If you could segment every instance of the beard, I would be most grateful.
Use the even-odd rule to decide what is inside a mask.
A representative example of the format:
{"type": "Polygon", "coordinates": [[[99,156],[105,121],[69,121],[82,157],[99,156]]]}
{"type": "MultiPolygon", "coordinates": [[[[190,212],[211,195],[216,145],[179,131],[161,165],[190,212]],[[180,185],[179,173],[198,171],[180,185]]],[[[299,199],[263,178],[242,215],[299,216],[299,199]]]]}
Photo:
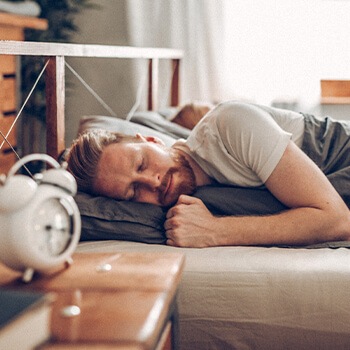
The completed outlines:
{"type": "Polygon", "coordinates": [[[159,196],[159,201],[162,206],[170,206],[176,203],[178,199],[181,194],[192,195],[195,191],[197,186],[194,172],[192,168],[187,160],[180,152],[175,149],[171,149],[172,154],[171,155],[175,165],[168,170],[163,179],[159,196]],[[166,187],[173,177],[176,174],[180,181],[175,185],[177,186],[173,185],[171,193],[167,192],[165,194],[166,187]]]}

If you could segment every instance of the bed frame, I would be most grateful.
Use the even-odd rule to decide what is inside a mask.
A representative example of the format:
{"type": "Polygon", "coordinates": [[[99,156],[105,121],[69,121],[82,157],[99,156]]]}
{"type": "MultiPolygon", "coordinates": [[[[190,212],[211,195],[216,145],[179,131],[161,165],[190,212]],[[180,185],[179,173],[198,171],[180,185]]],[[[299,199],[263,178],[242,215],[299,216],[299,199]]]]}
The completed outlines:
{"type": "Polygon", "coordinates": [[[179,103],[179,90],[180,62],[183,57],[183,53],[181,50],[161,48],[147,48],[122,46],[90,45],[38,42],[6,41],[0,41],[0,54],[22,56],[20,55],[43,56],[47,57],[49,61],[45,71],[46,93],[46,127],[47,139],[46,150],[48,154],[55,158],[65,149],[65,57],[133,59],[145,59],[149,61],[148,68],[148,110],[156,110],[158,106],[157,95],[158,97],[158,90],[159,60],[170,60],[172,64],[172,70],[173,74],[171,82],[170,97],[170,106],[177,106],[179,103]]]}

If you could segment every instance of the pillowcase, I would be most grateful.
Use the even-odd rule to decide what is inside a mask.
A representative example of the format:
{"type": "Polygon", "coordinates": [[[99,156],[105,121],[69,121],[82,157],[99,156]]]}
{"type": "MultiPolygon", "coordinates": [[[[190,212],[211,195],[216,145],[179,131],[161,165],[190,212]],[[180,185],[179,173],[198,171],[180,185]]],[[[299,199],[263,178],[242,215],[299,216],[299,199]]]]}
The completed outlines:
{"type": "Polygon", "coordinates": [[[186,138],[190,135],[191,130],[167,120],[165,116],[163,111],[154,112],[152,111],[142,111],[140,112],[135,112],[131,119],[132,122],[146,126],[154,130],[160,131],[161,133],[172,137],[176,139],[179,138],[186,138]]]}
{"type": "Polygon", "coordinates": [[[95,129],[103,129],[111,131],[115,131],[130,135],[134,135],[139,133],[145,136],[155,136],[162,140],[167,146],[171,146],[177,138],[186,138],[189,136],[190,130],[187,129],[170,122],[165,119],[157,112],[137,112],[132,118],[135,122],[108,116],[85,116],[80,119],[78,134],[82,133],[85,131],[95,129]]]}
{"type": "Polygon", "coordinates": [[[166,213],[163,208],[152,204],[123,201],[118,201],[110,198],[99,196],[95,197],[85,193],[79,192],[74,198],[80,211],[82,224],[81,241],[92,240],[125,240],[142,242],[147,243],[156,243],[161,244],[165,243],[165,238],[163,225],[166,213]]]}
{"type": "MultiPolygon", "coordinates": [[[[82,222],[82,229],[81,240],[121,240],[134,241],[152,244],[166,244],[165,230],[163,226],[166,216],[166,209],[152,204],[120,201],[104,197],[96,197],[83,193],[78,193],[75,198],[81,214],[82,222]]],[[[194,196],[201,199],[211,212],[215,215],[265,215],[277,213],[288,208],[280,202],[265,188],[243,188],[232,186],[225,186],[216,185],[199,187],[194,196]]],[[[350,248],[350,241],[341,242],[328,242],[308,246],[305,248],[350,248]]],[[[299,248],[299,247],[283,245],[287,248],[299,248]]]]}
{"type": "MultiPolygon", "coordinates": [[[[166,240],[164,227],[163,226],[165,220],[167,209],[158,206],[146,203],[140,203],[125,201],[119,201],[105,197],[94,196],[84,193],[79,193],[74,197],[80,211],[82,219],[82,233],[81,240],[108,240],[108,239],[137,241],[139,242],[164,244],[166,240]]],[[[201,199],[212,213],[216,215],[247,215],[272,214],[287,208],[269,193],[267,190],[215,185],[199,187],[194,196],[201,199]]]]}

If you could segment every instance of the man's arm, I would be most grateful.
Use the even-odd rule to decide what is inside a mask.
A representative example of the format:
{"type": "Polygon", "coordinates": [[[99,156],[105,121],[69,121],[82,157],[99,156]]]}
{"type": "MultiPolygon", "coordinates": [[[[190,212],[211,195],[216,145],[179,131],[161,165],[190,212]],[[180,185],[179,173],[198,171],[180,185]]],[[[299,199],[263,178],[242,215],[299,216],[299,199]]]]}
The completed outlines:
{"type": "Polygon", "coordinates": [[[177,204],[168,211],[165,227],[169,245],[188,247],[198,247],[232,245],[309,244],[327,241],[350,240],[350,212],[341,198],[321,171],[291,140],[281,159],[265,184],[272,194],[291,209],[277,214],[268,216],[214,217],[199,199],[187,196],[181,196],[177,204]]]}

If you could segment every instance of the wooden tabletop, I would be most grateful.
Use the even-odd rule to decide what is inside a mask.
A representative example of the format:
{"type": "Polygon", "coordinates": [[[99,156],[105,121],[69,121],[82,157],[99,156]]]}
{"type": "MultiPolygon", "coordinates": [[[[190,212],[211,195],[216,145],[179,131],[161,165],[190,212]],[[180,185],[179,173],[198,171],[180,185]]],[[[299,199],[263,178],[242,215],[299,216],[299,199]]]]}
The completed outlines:
{"type": "Polygon", "coordinates": [[[36,276],[32,282],[26,285],[21,282],[20,274],[0,264],[0,286],[7,287],[54,292],[56,299],[53,305],[51,328],[55,346],[49,345],[44,349],[69,349],[73,343],[75,348],[93,346],[98,343],[108,349],[111,344],[120,346],[126,349],[154,349],[172,311],[174,299],[181,277],[184,261],[183,255],[175,253],[131,253],[123,252],[118,254],[100,253],[77,253],[73,255],[74,262],[72,266],[55,274],[36,276]],[[69,310],[71,306],[78,307],[79,315],[69,316],[69,310]]]}

